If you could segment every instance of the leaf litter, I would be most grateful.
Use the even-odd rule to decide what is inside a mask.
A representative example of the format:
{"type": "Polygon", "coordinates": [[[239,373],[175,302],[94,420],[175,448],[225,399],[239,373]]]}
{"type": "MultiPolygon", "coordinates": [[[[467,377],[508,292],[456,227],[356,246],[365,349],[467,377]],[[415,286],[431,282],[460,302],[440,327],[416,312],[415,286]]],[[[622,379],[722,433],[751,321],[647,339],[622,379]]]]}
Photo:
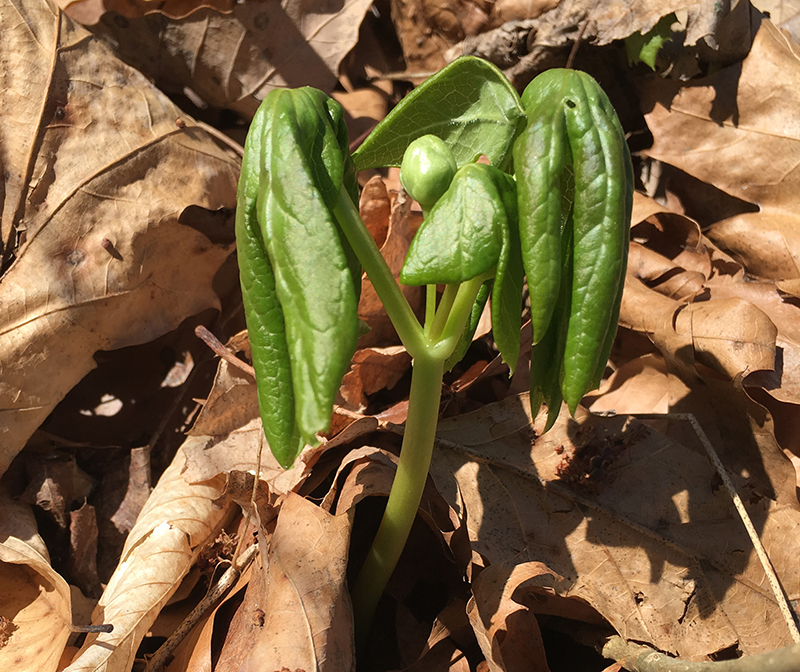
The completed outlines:
{"type": "MultiPolygon", "coordinates": [[[[184,392],[170,410],[189,431],[171,462],[157,451],[168,439],[128,439],[104,449],[98,414],[77,442],[35,431],[56,406],[98,362],[95,352],[151,341],[207,308],[221,308],[224,319],[206,323],[228,339],[232,357],[249,358],[235,299],[221,280],[231,251],[237,158],[211,140],[193,120],[122,59],[135,65],[184,106],[235,109],[247,119],[270,86],[314,83],[331,92],[338,76],[346,93],[336,93],[355,118],[380,118],[382,102],[402,89],[390,79],[366,81],[404,58],[409,77],[440,66],[446,48],[493,49],[514,82],[564,60],[585,17],[583,3],[496,3],[492,10],[465,2],[458,13],[420,0],[416,12],[378,19],[357,2],[329,15],[332,40],[285,6],[302,43],[285,38],[268,58],[246,33],[261,4],[222,9],[181,5],[138,8],[123,21],[97,4],[81,8],[101,42],[44,2],[6,2],[0,9],[4,86],[0,104],[15,121],[0,128],[3,167],[0,390],[3,420],[0,568],[5,588],[0,617],[0,659],[12,669],[130,670],[141,664],[214,579],[198,570],[200,557],[226,530],[237,545],[258,543],[261,557],[179,647],[167,670],[263,668],[355,669],[346,572],[364,553],[393,476],[409,363],[365,284],[359,316],[370,326],[343,387],[328,440],[284,473],[264,447],[252,376],[224,360],[194,406],[184,392]],[[121,488],[131,496],[121,509],[105,506],[86,457],[106,450],[130,454],[121,488]],[[127,538],[110,580],[93,558],[110,515],[127,538]],[[294,47],[314,51],[319,69],[292,70],[294,47]],[[113,632],[76,636],[71,627],[90,620],[114,625],[113,632]],[[499,33],[518,36],[514,53],[497,51],[499,33]],[[47,550],[67,530],[67,558],[47,550]],[[387,27],[399,36],[395,47],[374,36],[387,27]],[[161,478],[149,493],[152,461],[161,478]]],[[[378,616],[381,631],[367,656],[384,670],[561,669],[550,643],[554,627],[599,628],[693,661],[724,651],[750,655],[791,642],[744,529],[693,431],[682,421],[564,415],[552,432],[539,437],[543,418],[531,417],[518,376],[510,383],[493,359],[491,336],[480,330],[471,351],[449,380],[450,396],[417,526],[378,616]]],[[[629,272],[609,376],[584,402],[592,410],[621,414],[687,412],[696,416],[729,471],[790,600],[800,599],[797,545],[796,439],[798,382],[796,130],[793,117],[798,46],[747,3],[734,12],[713,16],[689,9],[683,52],[660,52],[656,74],[623,65],[613,54],[614,41],[648,30],[673,9],[647,4],[620,16],[610,5],[592,9],[575,67],[601,70],[623,104],[620,113],[641,148],[629,272]]],[[[365,182],[360,209],[396,273],[420,219],[391,176],[365,182]]],[[[218,113],[207,119],[236,136],[218,113]]]]}

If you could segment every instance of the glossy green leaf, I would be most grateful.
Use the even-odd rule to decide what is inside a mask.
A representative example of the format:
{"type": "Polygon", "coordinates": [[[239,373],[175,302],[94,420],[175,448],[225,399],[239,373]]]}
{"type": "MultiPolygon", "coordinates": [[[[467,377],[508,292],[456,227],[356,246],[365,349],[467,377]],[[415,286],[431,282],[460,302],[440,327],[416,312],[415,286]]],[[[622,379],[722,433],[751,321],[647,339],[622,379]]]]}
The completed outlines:
{"type": "Polygon", "coordinates": [[[483,164],[466,164],[457,171],[449,188],[432,209],[412,241],[400,277],[401,283],[408,285],[445,284],[464,282],[494,269],[497,264],[503,244],[504,230],[508,227],[504,204],[495,181],[497,175],[504,181],[507,176],[496,169],[483,164]]]}
{"type": "Polygon", "coordinates": [[[563,70],[548,70],[534,79],[523,94],[522,101],[528,115],[528,124],[514,146],[514,160],[520,217],[520,236],[522,255],[530,293],[533,342],[537,343],[544,336],[556,306],[562,274],[561,260],[563,256],[562,241],[565,225],[572,207],[570,186],[572,157],[567,134],[563,100],[570,92],[570,80],[562,74],[563,70]]]}
{"type": "Polygon", "coordinates": [[[573,214],[573,274],[571,308],[564,360],[565,371],[562,387],[564,398],[573,414],[582,397],[599,382],[598,372],[602,375],[617,326],[621,293],[626,268],[633,192],[631,161],[622,127],[608,98],[594,79],[584,74],[574,83],[571,104],[564,108],[572,152],[575,183],[575,194],[573,214]]]}
{"type": "Polygon", "coordinates": [[[487,61],[467,55],[458,59],[428,79],[406,96],[374,130],[354,154],[355,165],[360,170],[376,167],[400,165],[406,148],[415,139],[427,134],[437,135],[450,146],[459,166],[474,160],[484,153],[496,167],[504,167],[510,157],[511,144],[525,125],[525,115],[516,92],[501,71],[487,61]]]}
{"type": "Polygon", "coordinates": [[[259,402],[265,431],[272,451],[283,466],[289,467],[304,444],[318,444],[316,435],[327,430],[336,393],[353,354],[358,334],[357,306],[360,286],[360,269],[331,212],[343,183],[352,194],[355,186],[341,107],[317,90],[308,88],[293,90],[275,90],[265,98],[254,119],[245,149],[237,213],[237,238],[245,308],[259,393],[259,402]]]}
{"type": "Polygon", "coordinates": [[[494,339],[503,361],[510,367],[510,373],[514,372],[519,355],[524,270],[520,246],[516,186],[514,179],[507,175],[499,173],[496,181],[506,214],[506,226],[503,231],[503,242],[496,269],[491,306],[492,326],[494,339]]]}

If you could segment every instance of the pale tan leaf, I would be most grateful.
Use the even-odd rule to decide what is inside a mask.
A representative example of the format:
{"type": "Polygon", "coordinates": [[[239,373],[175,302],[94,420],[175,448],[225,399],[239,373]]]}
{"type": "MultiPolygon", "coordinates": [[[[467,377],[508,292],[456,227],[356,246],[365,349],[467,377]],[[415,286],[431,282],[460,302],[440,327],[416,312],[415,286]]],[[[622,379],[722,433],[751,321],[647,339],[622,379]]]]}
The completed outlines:
{"type": "Polygon", "coordinates": [[[101,43],[42,0],[3,1],[1,17],[4,38],[0,43],[0,61],[16,63],[17,53],[26,55],[18,64],[19,76],[4,80],[0,108],[5,117],[24,119],[24,123],[3,124],[4,191],[2,240],[4,261],[14,261],[0,279],[0,409],[3,443],[0,453],[0,474],[58,402],[95,365],[93,353],[148,341],[176,327],[184,318],[219,304],[211,281],[232,250],[231,216],[219,218],[220,231],[201,230],[202,211],[234,207],[238,167],[199,128],[139,73],[117,61],[101,43]]]}
{"type": "MultiPolygon", "coordinates": [[[[553,430],[531,442],[530,428],[541,431],[545,419],[541,414],[533,425],[526,396],[512,398],[467,415],[441,421],[432,466],[434,480],[447,501],[468,523],[471,545],[489,564],[541,562],[567,580],[554,588],[561,597],[581,597],[605,617],[624,638],[646,642],[684,658],[697,659],[736,643],[745,654],[775,648],[791,641],[755,554],[726,492],[714,488],[715,471],[703,453],[694,451],[695,437],[684,446],[636,423],[627,427],[624,419],[560,418],[553,430]]],[[[715,386],[704,400],[696,392],[682,400],[695,409],[742,494],[788,595],[800,595],[800,572],[795,561],[800,517],[792,469],[773,439],[768,418],[715,386]]]]}
{"type": "Polygon", "coordinates": [[[668,352],[689,363],[694,362],[701,364],[731,379],[758,370],[774,368],[776,339],[778,330],[766,314],[752,303],[734,297],[694,303],[677,312],[672,322],[663,321],[654,335],[654,341],[663,352],[668,352]]]}
{"type": "Polygon", "coordinates": [[[181,448],[158,482],[127,539],[117,568],[110,579],[93,615],[93,623],[110,623],[115,626],[113,632],[88,636],[77,657],[66,670],[70,672],[128,672],[139,645],[161,610],[179,586],[181,581],[195,562],[197,555],[228,513],[228,508],[214,505],[222,490],[222,480],[201,484],[188,484],[181,474],[187,460],[181,448]]]}
{"type": "Polygon", "coordinates": [[[263,670],[298,669],[321,672],[345,672],[354,669],[352,610],[345,577],[352,515],[333,516],[297,494],[290,493],[281,508],[276,529],[270,540],[264,579],[266,587],[265,621],[255,645],[241,668],[242,672],[254,672],[263,670]]]}
{"type": "Polygon", "coordinates": [[[48,553],[37,531],[37,525],[29,506],[10,499],[4,488],[0,493],[0,586],[0,613],[11,622],[6,631],[9,637],[0,648],[0,667],[11,672],[55,672],[71,631],[71,599],[70,588],[61,576],[51,567],[48,553]]]}
{"type": "Polygon", "coordinates": [[[250,0],[231,4],[232,12],[223,14],[212,8],[202,8],[184,18],[162,24],[145,17],[123,21],[103,20],[93,30],[114,45],[121,58],[152,78],[163,91],[185,95],[185,88],[202,104],[237,111],[247,117],[252,117],[261,101],[273,89],[308,85],[330,93],[336,84],[340,63],[357,42],[361,23],[370,5],[371,0],[350,0],[324,5],[307,3],[303,0],[250,0]]]}
{"type": "Polygon", "coordinates": [[[675,376],[668,372],[663,357],[653,354],[648,354],[627,362],[613,373],[603,384],[597,393],[589,394],[584,403],[593,412],[614,411],[619,414],[632,413],[668,413],[690,390],[684,385],[681,393],[679,380],[674,380],[675,376]]]}
{"type": "Polygon", "coordinates": [[[797,232],[800,212],[800,172],[797,165],[800,152],[800,127],[796,113],[800,100],[796,83],[800,74],[800,47],[765,18],[761,23],[751,50],[745,59],[685,87],[653,80],[645,88],[643,104],[648,125],[654,135],[654,144],[646,154],[672,165],[736,197],[760,206],[761,212],[742,214],[721,222],[708,230],[709,237],[735,254],[751,272],[775,279],[798,277],[797,265],[799,236],[797,232]]]}

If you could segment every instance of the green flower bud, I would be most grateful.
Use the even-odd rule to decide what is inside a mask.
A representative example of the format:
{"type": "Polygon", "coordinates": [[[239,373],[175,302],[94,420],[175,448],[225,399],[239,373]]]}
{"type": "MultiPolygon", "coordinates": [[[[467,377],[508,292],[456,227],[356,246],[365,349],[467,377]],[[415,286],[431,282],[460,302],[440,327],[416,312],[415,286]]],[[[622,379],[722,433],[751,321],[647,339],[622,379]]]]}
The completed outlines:
{"type": "Polygon", "coordinates": [[[455,159],[449,147],[438,137],[434,135],[425,135],[413,141],[406,150],[402,162],[400,172],[400,181],[407,192],[426,210],[430,209],[448,188],[457,170],[455,159]]]}

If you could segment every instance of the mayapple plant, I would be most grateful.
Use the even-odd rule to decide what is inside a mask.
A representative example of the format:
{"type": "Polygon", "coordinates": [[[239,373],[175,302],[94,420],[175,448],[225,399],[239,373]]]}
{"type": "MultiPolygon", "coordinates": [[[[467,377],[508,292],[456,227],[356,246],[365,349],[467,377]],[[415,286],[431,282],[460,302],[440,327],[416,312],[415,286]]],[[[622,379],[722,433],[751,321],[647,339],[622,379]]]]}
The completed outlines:
{"type": "Polygon", "coordinates": [[[563,69],[548,70],[532,81],[520,98],[499,69],[475,57],[462,57],[419,86],[383,120],[351,157],[341,106],[321,92],[310,88],[273,90],[255,115],[247,138],[238,193],[236,232],[243,298],[264,429],[272,454],[288,469],[305,445],[317,445],[329,427],[335,396],[355,350],[359,332],[358,305],[362,268],[367,274],[413,363],[408,413],[396,475],[378,532],[352,590],[357,640],[364,641],[375,608],[401,554],[419,506],[433,451],[443,374],[464,356],[489,295],[494,342],[512,373],[519,355],[524,277],[530,294],[532,333],[530,400],[534,414],[546,402],[550,429],[564,400],[572,414],[585,393],[599,385],[616,331],[626,264],[632,201],[632,165],[621,125],[605,93],[587,73],[563,69]],[[403,285],[427,286],[424,322],[419,322],[358,213],[356,170],[399,165],[402,185],[422,207],[424,220],[410,246],[399,278],[403,285]],[[445,288],[437,303],[437,285],[445,288]]]}

